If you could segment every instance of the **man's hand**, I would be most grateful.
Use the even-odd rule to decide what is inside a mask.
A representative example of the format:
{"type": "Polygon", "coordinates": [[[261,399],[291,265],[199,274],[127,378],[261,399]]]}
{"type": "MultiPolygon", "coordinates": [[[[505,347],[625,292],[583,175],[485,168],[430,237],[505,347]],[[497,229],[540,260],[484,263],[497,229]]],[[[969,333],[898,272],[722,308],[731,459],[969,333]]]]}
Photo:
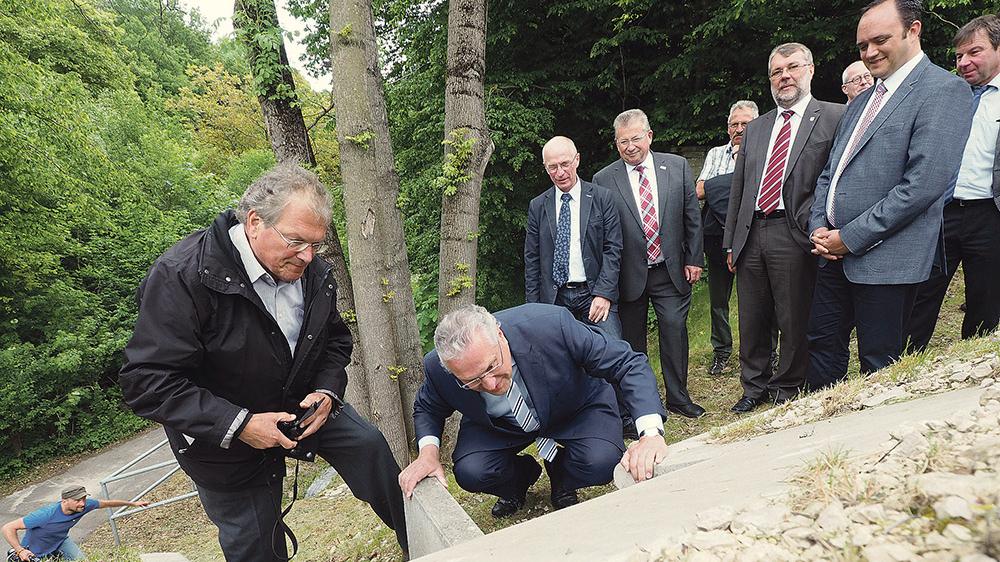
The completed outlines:
{"type": "Polygon", "coordinates": [[[637,441],[631,443],[621,459],[620,464],[627,469],[635,481],[640,482],[653,477],[653,466],[664,459],[667,453],[667,446],[663,437],[657,434],[643,436],[637,441]]]}
{"type": "Polygon", "coordinates": [[[303,421],[306,428],[300,439],[304,439],[319,430],[327,421],[332,408],[332,400],[328,395],[318,392],[313,392],[308,395],[300,402],[299,406],[303,408],[307,408],[317,401],[321,401],[313,415],[303,421]]]}
{"type": "Polygon", "coordinates": [[[34,553],[26,548],[22,548],[17,554],[18,558],[22,561],[26,561],[30,560],[35,557],[34,553]]]}
{"type": "Polygon", "coordinates": [[[735,266],[733,262],[733,254],[730,250],[728,253],[727,251],[727,265],[729,272],[734,273],[736,272],[735,266]]]}
{"type": "Polygon", "coordinates": [[[588,316],[589,320],[595,323],[605,321],[609,315],[611,304],[610,300],[606,298],[594,295],[590,308],[588,316]]]}
{"type": "Polygon", "coordinates": [[[128,505],[132,507],[146,507],[151,504],[150,503],[149,501],[142,500],[144,501],[132,501],[128,502],[128,505]]]}
{"type": "Polygon", "coordinates": [[[706,195],[704,187],[705,181],[703,180],[698,180],[696,183],[696,195],[699,200],[704,200],[706,195]]]}
{"type": "Polygon", "coordinates": [[[421,448],[417,459],[402,470],[398,478],[399,484],[405,497],[410,498],[414,489],[418,483],[428,476],[432,476],[438,479],[445,488],[447,488],[447,482],[445,478],[444,471],[439,459],[439,447],[435,445],[427,445],[421,448]]]}
{"type": "Polygon", "coordinates": [[[840,238],[839,230],[830,230],[824,227],[820,227],[814,231],[810,237],[810,241],[814,244],[813,254],[821,256],[831,261],[839,259],[849,251],[840,238]]]}
{"type": "Polygon", "coordinates": [[[702,268],[697,266],[689,265],[685,265],[684,269],[685,277],[689,284],[693,284],[697,282],[701,277],[702,273],[702,268]]]}
{"type": "Polygon", "coordinates": [[[240,440],[257,449],[266,449],[279,446],[288,449],[294,448],[297,444],[285,436],[277,427],[277,423],[281,421],[293,421],[296,416],[286,412],[267,412],[265,413],[252,414],[250,420],[243,429],[238,436],[240,440]]]}

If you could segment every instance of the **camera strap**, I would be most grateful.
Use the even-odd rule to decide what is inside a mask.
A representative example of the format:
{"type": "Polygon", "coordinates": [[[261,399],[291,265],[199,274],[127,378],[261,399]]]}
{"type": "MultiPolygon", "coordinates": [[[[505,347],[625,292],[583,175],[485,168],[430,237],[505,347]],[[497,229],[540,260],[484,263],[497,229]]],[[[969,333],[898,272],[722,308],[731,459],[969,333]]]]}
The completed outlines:
{"type": "MultiPolygon", "coordinates": [[[[281,511],[279,516],[272,531],[272,552],[276,558],[288,561],[292,559],[296,554],[298,549],[298,544],[297,539],[290,527],[283,520],[291,510],[297,498],[299,463],[296,459],[292,491],[293,492],[292,499],[286,508],[281,511]],[[292,547],[292,553],[286,557],[282,557],[277,550],[276,540],[284,541],[286,536],[292,547]]],[[[280,502],[278,507],[280,508],[280,502]]]]}

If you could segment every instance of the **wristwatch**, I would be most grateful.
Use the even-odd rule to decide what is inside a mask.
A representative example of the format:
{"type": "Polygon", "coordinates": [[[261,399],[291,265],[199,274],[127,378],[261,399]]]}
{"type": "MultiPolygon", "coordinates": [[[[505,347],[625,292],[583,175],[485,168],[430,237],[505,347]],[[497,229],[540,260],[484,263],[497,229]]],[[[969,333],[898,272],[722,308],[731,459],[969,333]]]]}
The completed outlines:
{"type": "Polygon", "coordinates": [[[648,428],[643,431],[640,437],[644,437],[648,435],[652,435],[655,430],[660,436],[664,436],[664,430],[660,427],[651,427],[653,428],[648,428]]]}

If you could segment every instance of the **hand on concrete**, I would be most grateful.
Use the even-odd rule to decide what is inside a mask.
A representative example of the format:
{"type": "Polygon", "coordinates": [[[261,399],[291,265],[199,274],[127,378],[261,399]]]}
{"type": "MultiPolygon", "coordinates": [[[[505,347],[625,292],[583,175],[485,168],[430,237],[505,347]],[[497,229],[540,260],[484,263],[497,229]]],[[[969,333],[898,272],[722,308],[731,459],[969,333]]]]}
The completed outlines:
{"type": "Polygon", "coordinates": [[[611,305],[611,302],[607,298],[596,296],[592,300],[588,317],[590,321],[595,323],[605,321],[608,317],[611,305]]]}
{"type": "Polygon", "coordinates": [[[286,412],[267,412],[265,413],[252,414],[250,420],[238,436],[240,440],[257,449],[266,449],[278,446],[288,449],[294,448],[297,444],[284,435],[277,427],[278,421],[293,421],[296,416],[286,412]]]}
{"type": "Polygon", "coordinates": [[[324,393],[314,392],[308,395],[300,402],[299,406],[303,408],[307,408],[317,401],[321,401],[315,413],[304,421],[306,428],[301,437],[303,439],[313,434],[325,424],[329,417],[332,407],[332,399],[324,393]]]}
{"type": "Polygon", "coordinates": [[[399,484],[406,498],[410,498],[416,485],[426,477],[432,476],[438,479],[446,489],[448,485],[445,478],[444,471],[439,459],[439,447],[435,445],[426,445],[421,448],[417,459],[404,468],[398,478],[399,484]]]}
{"type": "Polygon", "coordinates": [[[810,241],[814,244],[814,248],[811,252],[824,258],[833,261],[840,259],[842,255],[847,253],[847,248],[843,244],[839,235],[839,230],[830,230],[825,227],[819,227],[810,236],[810,241]]]}
{"type": "Polygon", "coordinates": [[[668,448],[663,437],[658,434],[643,436],[638,440],[631,443],[621,459],[620,464],[627,469],[635,481],[640,482],[653,477],[654,465],[665,459],[668,448]]]}
{"type": "Polygon", "coordinates": [[[685,276],[686,280],[691,284],[695,283],[701,278],[702,272],[702,268],[697,266],[687,265],[684,268],[685,276]]]}

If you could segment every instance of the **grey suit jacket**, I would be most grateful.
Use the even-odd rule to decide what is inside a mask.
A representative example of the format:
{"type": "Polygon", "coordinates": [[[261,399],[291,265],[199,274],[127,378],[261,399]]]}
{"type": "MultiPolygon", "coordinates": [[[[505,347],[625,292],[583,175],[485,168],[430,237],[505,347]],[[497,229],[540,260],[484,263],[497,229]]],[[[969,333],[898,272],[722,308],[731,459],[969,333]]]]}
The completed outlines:
{"type": "MultiPolygon", "coordinates": [[[[613,303],[618,301],[618,284],[622,239],[619,216],[611,194],[606,188],[581,180],[580,218],[579,222],[581,249],[587,284],[591,295],[605,297],[613,303]]],[[[525,268],[525,294],[526,302],[554,303],[559,289],[553,282],[554,253],[556,230],[556,207],[555,189],[551,187],[530,202],[524,250],[525,268]]]]}
{"type": "Polygon", "coordinates": [[[924,56],[886,103],[859,141],[859,147],[844,168],[834,195],[835,226],[830,224],[825,209],[832,178],[844,155],[851,135],[876,87],[863,93],[850,104],[838,128],[831,155],[817,183],[809,225],[809,232],[821,227],[840,228],[840,237],[849,250],[842,263],[845,275],[852,283],[885,285],[918,283],[927,279],[935,262],[941,258],[944,195],[953,190],[971,124],[971,91],[965,81],[933,64],[924,56]]]}
{"type": "MultiPolygon", "coordinates": [[[[786,214],[785,219],[794,239],[806,253],[813,249],[809,239],[808,222],[813,202],[816,181],[827,161],[838,124],[845,110],[845,105],[819,101],[813,98],[806,106],[788,156],[782,190],[782,198],[786,214]]],[[[733,249],[733,263],[737,261],[748,237],[768,154],[771,133],[779,112],[774,109],[748,124],[736,162],[729,202],[723,247],[733,249]]]]}
{"type": "MultiPolygon", "coordinates": [[[[702,250],[703,246],[701,216],[690,167],[685,158],[672,154],[652,152],[656,175],[661,248],[669,275],[677,290],[683,294],[691,291],[691,286],[684,278],[684,265],[703,266],[702,250]]],[[[621,302],[637,300],[645,289],[647,273],[646,244],[640,213],[632,193],[625,162],[620,159],[595,174],[593,182],[606,187],[612,194],[620,215],[623,243],[619,284],[621,302]]]]}

